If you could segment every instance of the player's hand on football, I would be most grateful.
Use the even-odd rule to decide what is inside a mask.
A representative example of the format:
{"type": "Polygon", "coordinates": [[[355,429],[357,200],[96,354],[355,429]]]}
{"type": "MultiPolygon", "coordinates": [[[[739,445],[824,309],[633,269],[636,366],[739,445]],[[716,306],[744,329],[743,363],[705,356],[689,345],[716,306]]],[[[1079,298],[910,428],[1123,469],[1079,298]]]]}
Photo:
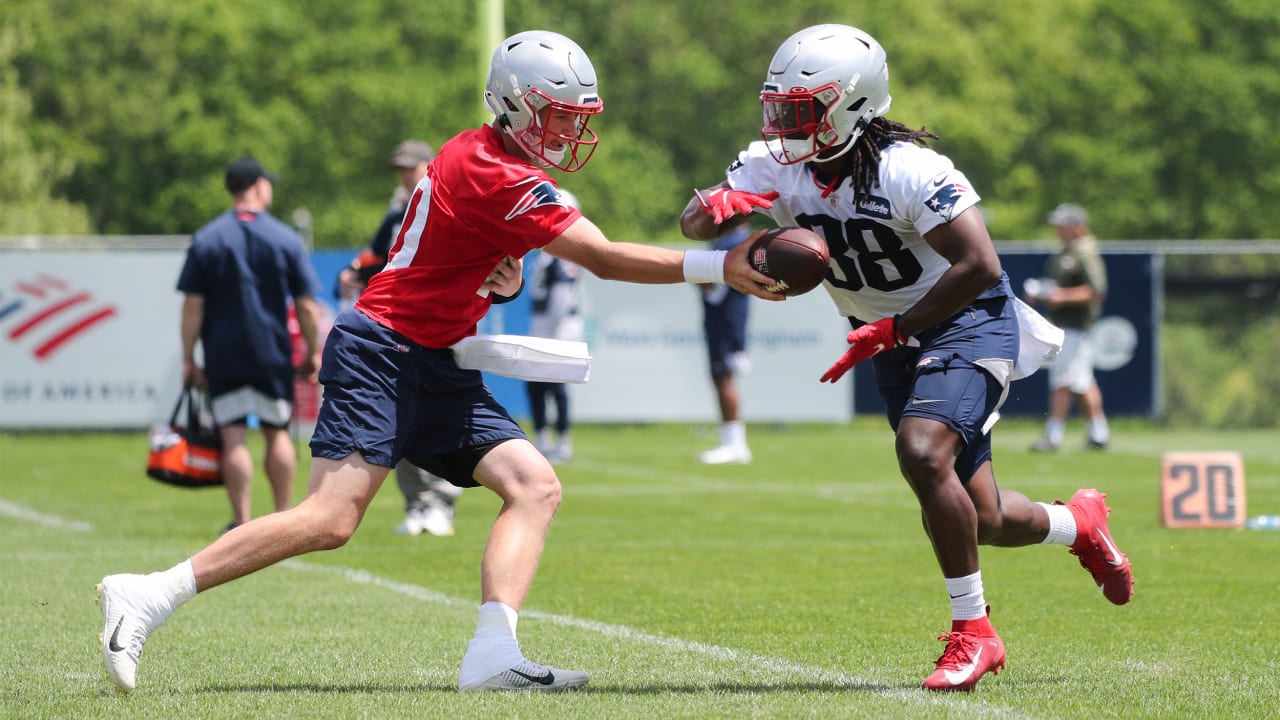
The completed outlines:
{"type": "Polygon", "coordinates": [[[761,194],[738,190],[734,190],[724,186],[720,186],[706,193],[695,189],[695,194],[703,210],[712,217],[715,224],[719,224],[736,214],[750,214],[756,208],[771,209],[773,200],[779,197],[777,190],[761,194]]]}
{"type": "Polygon", "coordinates": [[[852,330],[846,337],[850,347],[841,358],[820,377],[821,382],[836,382],[855,365],[888,349],[894,348],[907,342],[896,330],[896,317],[888,317],[852,330]]]}
{"type": "Polygon", "coordinates": [[[522,259],[506,255],[489,274],[480,289],[482,294],[492,293],[509,297],[516,295],[519,291],[523,280],[522,275],[522,259]]]}
{"type": "Polygon", "coordinates": [[[748,260],[747,254],[750,247],[758,237],[767,231],[762,230],[754,233],[744,241],[733,248],[726,254],[724,269],[725,283],[744,293],[763,299],[773,301],[786,300],[786,295],[769,291],[766,287],[775,285],[776,281],[755,269],[748,260]]]}

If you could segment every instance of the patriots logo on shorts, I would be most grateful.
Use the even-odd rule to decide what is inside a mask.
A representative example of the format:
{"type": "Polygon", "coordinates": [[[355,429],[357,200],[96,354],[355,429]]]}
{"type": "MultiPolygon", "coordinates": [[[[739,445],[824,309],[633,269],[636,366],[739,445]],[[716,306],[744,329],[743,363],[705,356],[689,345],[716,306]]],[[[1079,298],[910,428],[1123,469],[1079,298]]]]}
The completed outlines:
{"type": "Polygon", "coordinates": [[[952,219],[952,212],[960,197],[970,191],[967,187],[958,183],[952,183],[936,191],[925,203],[927,207],[948,221],[952,219]]]}
{"type": "Polygon", "coordinates": [[[566,207],[570,207],[569,203],[564,200],[556,186],[547,180],[538,183],[521,197],[505,216],[505,220],[510,220],[515,217],[528,212],[536,208],[551,205],[558,205],[566,207]]]}

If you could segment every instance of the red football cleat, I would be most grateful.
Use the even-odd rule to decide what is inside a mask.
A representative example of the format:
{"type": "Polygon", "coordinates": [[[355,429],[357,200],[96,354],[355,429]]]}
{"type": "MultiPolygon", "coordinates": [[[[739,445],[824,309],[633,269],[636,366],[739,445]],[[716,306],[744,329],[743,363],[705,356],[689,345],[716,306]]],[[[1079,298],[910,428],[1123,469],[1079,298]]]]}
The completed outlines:
{"type": "Polygon", "coordinates": [[[1125,555],[1119,551],[1110,534],[1107,519],[1111,509],[1104,504],[1106,495],[1095,489],[1082,489],[1077,491],[1066,505],[1074,516],[1077,526],[1077,538],[1069,552],[1079,558],[1081,566],[1088,570],[1095,582],[1109,601],[1117,605],[1127,604],[1133,595],[1133,581],[1130,563],[1125,555]]]}
{"type": "Polygon", "coordinates": [[[937,669],[923,681],[922,688],[932,691],[957,691],[970,692],[982,676],[988,672],[996,674],[1006,666],[1006,652],[1002,641],[985,619],[955,623],[951,632],[941,635],[938,639],[947,643],[945,650],[935,664],[937,669]],[[985,634],[969,631],[966,625],[984,627],[980,632],[985,634]]]}

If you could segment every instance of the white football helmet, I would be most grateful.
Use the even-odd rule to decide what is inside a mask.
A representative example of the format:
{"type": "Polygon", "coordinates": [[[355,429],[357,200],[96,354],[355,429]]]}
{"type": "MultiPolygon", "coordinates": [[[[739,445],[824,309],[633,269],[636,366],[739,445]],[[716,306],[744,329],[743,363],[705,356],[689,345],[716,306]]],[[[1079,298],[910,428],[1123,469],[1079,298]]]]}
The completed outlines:
{"type": "Polygon", "coordinates": [[[815,158],[826,161],[838,157],[848,151],[870,121],[887,113],[891,103],[886,53],[879,43],[864,31],[847,25],[824,24],[807,28],[794,34],[781,45],[771,61],[761,95],[764,120],[762,134],[775,160],[780,164],[789,165],[815,158]]]}
{"type": "Polygon", "coordinates": [[[512,36],[503,41],[494,52],[485,91],[485,101],[505,132],[511,135],[535,163],[573,172],[584,166],[594,151],[599,138],[587,126],[589,117],[603,109],[593,65],[583,50],[569,38],[550,31],[525,31],[512,36]],[[575,117],[567,132],[546,129],[547,118],[553,113],[569,113],[575,117]]]}

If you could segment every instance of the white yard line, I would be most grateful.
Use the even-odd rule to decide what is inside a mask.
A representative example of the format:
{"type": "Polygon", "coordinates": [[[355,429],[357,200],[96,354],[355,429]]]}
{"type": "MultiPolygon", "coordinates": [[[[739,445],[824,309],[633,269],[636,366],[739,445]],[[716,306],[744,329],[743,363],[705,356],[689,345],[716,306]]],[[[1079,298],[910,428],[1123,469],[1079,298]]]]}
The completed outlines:
{"type": "Polygon", "coordinates": [[[80,532],[88,532],[94,529],[92,524],[84,521],[72,520],[39,512],[23,506],[0,500],[0,513],[7,516],[56,528],[80,532]]]}
{"type": "MultiPolygon", "coordinates": [[[[834,669],[798,663],[775,657],[759,655],[726,647],[644,632],[630,627],[563,615],[525,609],[521,616],[597,633],[620,640],[663,648],[675,653],[704,656],[736,664],[756,677],[765,672],[783,681],[799,678],[809,682],[819,682],[837,687],[858,688],[896,699],[913,706],[938,707],[954,715],[959,709],[946,698],[916,690],[891,687],[872,679],[853,675],[834,669]]],[[[475,600],[458,598],[421,586],[381,577],[360,569],[315,564],[289,558],[278,565],[293,570],[334,574],[354,584],[369,585],[401,594],[420,601],[448,606],[475,607],[475,600]]],[[[95,528],[92,524],[42,513],[0,499],[0,514],[61,529],[87,533],[95,528]]],[[[1032,717],[1010,709],[987,706],[979,702],[968,701],[964,710],[973,712],[974,717],[1032,720],[1032,717]]]]}
{"type": "MultiPolygon", "coordinates": [[[[629,627],[557,614],[526,609],[521,612],[521,618],[532,618],[596,633],[620,640],[659,647],[680,654],[704,656],[733,663],[741,667],[744,674],[758,680],[762,673],[774,676],[780,681],[800,679],[841,687],[861,689],[899,700],[907,704],[941,708],[955,717],[959,709],[947,698],[917,690],[891,687],[872,679],[848,674],[838,670],[793,662],[780,658],[758,655],[726,647],[644,632],[629,627]]],[[[425,602],[450,606],[476,607],[476,600],[453,597],[425,587],[377,576],[364,570],[315,564],[292,559],[281,562],[280,566],[299,571],[320,572],[337,575],[352,583],[375,586],[425,602]]],[[[987,706],[970,700],[964,709],[975,717],[1032,720],[1032,717],[1010,709],[987,706]]]]}

